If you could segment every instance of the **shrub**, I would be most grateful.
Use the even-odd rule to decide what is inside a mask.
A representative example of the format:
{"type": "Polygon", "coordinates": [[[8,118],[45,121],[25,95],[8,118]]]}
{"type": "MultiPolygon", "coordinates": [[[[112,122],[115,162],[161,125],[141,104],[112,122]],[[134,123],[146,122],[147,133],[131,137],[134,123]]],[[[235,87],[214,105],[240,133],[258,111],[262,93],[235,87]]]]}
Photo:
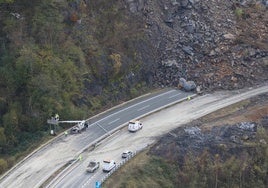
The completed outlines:
{"type": "Polygon", "coordinates": [[[7,161],[1,158],[0,159],[0,173],[1,175],[4,171],[5,172],[8,167],[7,161]]]}
{"type": "Polygon", "coordinates": [[[239,18],[241,18],[243,16],[244,12],[241,8],[236,8],[235,11],[235,15],[239,18]]]}
{"type": "Polygon", "coordinates": [[[16,160],[14,156],[12,156],[8,158],[7,159],[8,168],[11,168],[16,162],[16,160]]]}

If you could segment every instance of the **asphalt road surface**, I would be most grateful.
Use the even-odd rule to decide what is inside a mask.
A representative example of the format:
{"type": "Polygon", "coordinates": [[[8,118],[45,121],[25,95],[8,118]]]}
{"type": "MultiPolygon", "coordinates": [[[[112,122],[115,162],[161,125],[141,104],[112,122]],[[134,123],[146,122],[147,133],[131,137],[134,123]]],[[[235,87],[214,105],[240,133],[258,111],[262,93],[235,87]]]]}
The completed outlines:
{"type": "MultiPolygon", "coordinates": [[[[170,89],[166,89],[161,91],[143,96],[123,104],[106,112],[92,118],[88,119],[90,126],[86,131],[76,135],[69,135],[66,137],[62,135],[56,138],[52,141],[44,145],[27,157],[20,163],[0,178],[0,187],[7,188],[12,188],[39,187],[58,170],[68,163],[68,161],[72,161],[78,158],[81,154],[84,155],[83,151],[90,146],[103,138],[111,135],[117,129],[124,127],[130,120],[143,117],[149,114],[176,103],[194,94],[190,93],[186,93],[179,90],[170,89]]],[[[81,163],[75,163],[72,168],[81,163]]],[[[73,182],[70,183],[77,187],[73,182]]]]}
{"type": "Polygon", "coordinates": [[[92,151],[84,151],[82,160],[77,161],[70,169],[60,176],[56,177],[55,181],[51,182],[52,183],[46,187],[54,187],[83,188],[87,187],[94,188],[96,182],[102,181],[107,175],[107,173],[102,172],[102,167],[94,173],[86,173],[86,166],[91,159],[99,161],[102,165],[104,159],[111,159],[116,161],[117,165],[121,164],[123,160],[121,157],[122,151],[129,150],[136,152],[138,152],[152,144],[162,135],[177,127],[208,114],[212,112],[248,98],[264,93],[268,93],[268,86],[264,86],[256,89],[252,89],[236,91],[232,91],[218,92],[201,96],[182,102],[170,107],[157,112],[149,116],[140,119],[144,125],[143,129],[135,133],[129,133],[126,128],[121,129],[106,139],[92,151]]]}

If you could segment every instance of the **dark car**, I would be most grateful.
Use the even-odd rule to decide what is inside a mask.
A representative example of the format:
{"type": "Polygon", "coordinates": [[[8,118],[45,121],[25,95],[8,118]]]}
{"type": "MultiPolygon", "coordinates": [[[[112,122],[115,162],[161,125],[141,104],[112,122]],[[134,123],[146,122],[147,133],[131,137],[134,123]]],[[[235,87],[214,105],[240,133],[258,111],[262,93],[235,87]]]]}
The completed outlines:
{"type": "Polygon", "coordinates": [[[130,151],[126,151],[122,153],[122,158],[126,158],[131,157],[133,153],[130,151]]]}
{"type": "Polygon", "coordinates": [[[87,167],[86,171],[90,173],[92,173],[99,168],[100,164],[99,162],[94,161],[90,161],[87,167]]]}
{"type": "Polygon", "coordinates": [[[74,134],[81,133],[81,131],[78,126],[75,126],[70,129],[70,134],[74,134]]]}

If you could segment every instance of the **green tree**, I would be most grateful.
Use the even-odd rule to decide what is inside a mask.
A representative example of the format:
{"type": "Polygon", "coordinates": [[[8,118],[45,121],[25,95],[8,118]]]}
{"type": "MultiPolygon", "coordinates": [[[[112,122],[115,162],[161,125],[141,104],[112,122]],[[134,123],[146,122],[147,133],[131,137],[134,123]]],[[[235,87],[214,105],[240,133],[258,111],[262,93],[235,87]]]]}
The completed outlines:
{"type": "Polygon", "coordinates": [[[5,131],[3,127],[0,127],[0,153],[4,152],[3,151],[4,146],[5,148],[6,142],[7,140],[5,135],[5,131]]]}
{"type": "Polygon", "coordinates": [[[48,0],[46,1],[42,1],[38,4],[39,5],[34,7],[34,13],[35,13],[32,18],[32,23],[31,27],[32,27],[31,33],[39,44],[40,46],[44,46],[50,48],[54,48],[55,50],[60,47],[60,46],[65,39],[65,34],[63,28],[63,17],[60,11],[60,9],[56,8],[55,3],[56,2],[52,0],[48,0]]]}
{"type": "Polygon", "coordinates": [[[17,143],[17,134],[19,130],[18,122],[19,122],[17,111],[13,108],[9,110],[9,112],[4,115],[3,118],[4,132],[6,136],[6,141],[9,146],[12,146],[17,143]]]}
{"type": "Polygon", "coordinates": [[[5,3],[12,3],[16,0],[0,0],[0,4],[5,3]]]}

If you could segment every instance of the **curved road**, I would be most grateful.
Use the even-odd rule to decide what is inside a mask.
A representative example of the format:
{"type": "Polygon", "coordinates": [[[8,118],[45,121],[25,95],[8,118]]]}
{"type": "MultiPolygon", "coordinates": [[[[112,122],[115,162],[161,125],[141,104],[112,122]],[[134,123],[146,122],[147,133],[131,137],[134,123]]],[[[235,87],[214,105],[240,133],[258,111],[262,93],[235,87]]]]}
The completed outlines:
{"type": "Polygon", "coordinates": [[[0,182],[0,187],[16,188],[23,187],[40,187],[46,180],[67,163],[77,158],[86,148],[107,136],[111,135],[115,129],[125,126],[129,120],[143,117],[151,113],[176,103],[185,99],[188,95],[193,96],[194,94],[190,93],[186,93],[179,90],[167,89],[158,92],[146,95],[119,106],[113,109],[88,120],[90,124],[89,128],[81,134],[73,135],[69,135],[68,137],[60,136],[37,150],[27,157],[15,167],[1,177],[0,182]]]}
{"type": "Polygon", "coordinates": [[[188,122],[208,114],[214,111],[248,98],[268,92],[268,87],[266,86],[254,89],[235,91],[217,92],[213,94],[197,97],[189,101],[177,104],[169,108],[160,111],[144,118],[141,120],[144,124],[144,128],[136,133],[129,133],[126,127],[117,132],[107,139],[104,140],[102,144],[97,146],[93,151],[85,151],[83,154],[83,159],[75,164],[61,176],[58,177],[46,187],[55,187],[60,188],[64,187],[73,188],[83,188],[87,187],[94,188],[97,181],[100,181],[108,175],[102,171],[101,167],[94,173],[86,173],[86,167],[90,159],[94,159],[102,163],[102,160],[107,159],[113,159],[120,165],[123,161],[121,158],[121,153],[125,150],[138,151],[145,148],[156,141],[158,137],[170,131],[175,128],[188,122]]]}

